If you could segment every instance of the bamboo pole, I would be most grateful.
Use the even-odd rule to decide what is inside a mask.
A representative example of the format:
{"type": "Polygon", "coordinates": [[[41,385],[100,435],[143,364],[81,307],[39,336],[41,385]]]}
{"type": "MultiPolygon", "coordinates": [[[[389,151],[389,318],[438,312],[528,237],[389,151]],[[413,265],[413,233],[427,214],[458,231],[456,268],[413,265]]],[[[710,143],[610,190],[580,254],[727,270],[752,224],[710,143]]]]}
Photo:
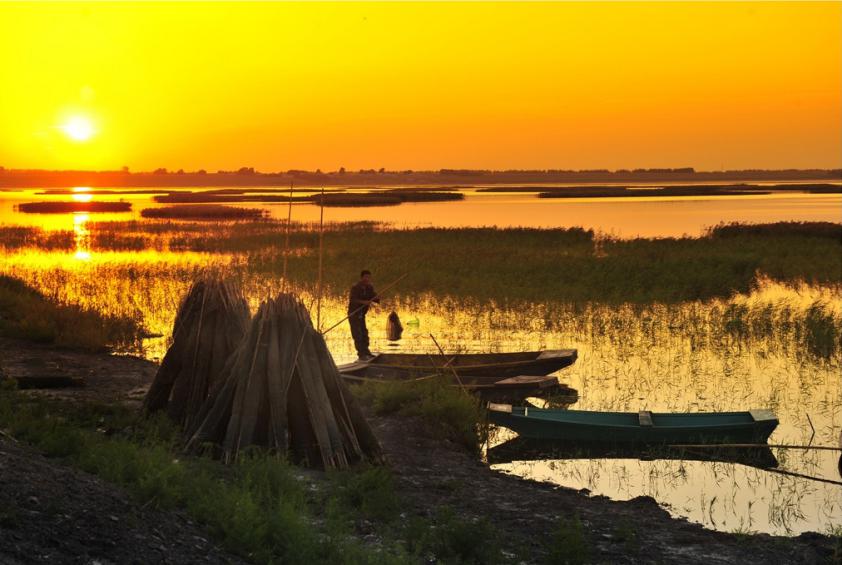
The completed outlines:
{"type": "MultiPolygon", "coordinates": [[[[362,305],[351,312],[343,318],[325,330],[319,333],[324,335],[331,331],[347,320],[352,316],[362,310],[366,305],[362,305]]],[[[406,273],[400,277],[388,285],[387,285],[379,292],[373,298],[379,298],[383,294],[389,289],[408,276],[409,273],[406,273]]]]}
{"type": "Polygon", "coordinates": [[[324,211],[324,197],[325,191],[323,186],[321,191],[320,208],[320,220],[319,243],[318,273],[317,292],[317,316],[316,327],[317,331],[321,331],[321,311],[322,291],[323,269],[323,239],[324,211]]]}
{"type": "Polygon", "coordinates": [[[288,215],[285,232],[285,242],[283,266],[282,292],[286,292],[287,280],[287,272],[289,248],[290,238],[291,218],[293,195],[293,181],[290,181],[290,189],[288,205],[288,215]]]}

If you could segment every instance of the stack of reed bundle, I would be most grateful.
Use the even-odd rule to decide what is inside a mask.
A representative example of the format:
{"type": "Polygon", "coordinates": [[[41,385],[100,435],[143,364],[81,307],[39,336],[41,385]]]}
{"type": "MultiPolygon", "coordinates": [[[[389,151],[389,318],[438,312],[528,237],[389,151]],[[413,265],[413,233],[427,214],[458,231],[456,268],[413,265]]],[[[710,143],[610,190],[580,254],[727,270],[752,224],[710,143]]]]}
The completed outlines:
{"type": "Polygon", "coordinates": [[[211,388],[221,379],[226,362],[240,343],[249,324],[250,314],[248,305],[240,289],[232,284],[221,280],[209,278],[195,282],[178,309],[173,331],[173,341],[160,366],[153,382],[144,400],[143,408],[146,414],[166,410],[170,417],[185,429],[192,428],[211,388]]]}
{"type": "Polygon", "coordinates": [[[197,452],[209,445],[228,463],[250,446],[266,447],[288,456],[293,462],[326,469],[340,469],[362,460],[380,462],[382,458],[380,447],[361,410],[342,379],[322,336],[313,326],[308,310],[294,295],[283,293],[262,303],[242,341],[227,363],[223,379],[209,396],[196,425],[188,433],[187,451],[197,452]]]}

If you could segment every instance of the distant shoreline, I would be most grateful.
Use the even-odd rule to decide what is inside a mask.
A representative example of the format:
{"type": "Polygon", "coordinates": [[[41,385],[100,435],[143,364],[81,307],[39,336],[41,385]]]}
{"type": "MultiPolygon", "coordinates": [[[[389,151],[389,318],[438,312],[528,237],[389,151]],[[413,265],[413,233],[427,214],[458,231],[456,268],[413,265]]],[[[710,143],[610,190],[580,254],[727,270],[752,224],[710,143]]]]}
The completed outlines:
{"type": "Polygon", "coordinates": [[[677,169],[555,171],[496,171],[443,169],[439,171],[382,171],[332,172],[292,171],[273,173],[262,173],[247,169],[229,172],[162,172],[92,171],[59,171],[0,169],[0,188],[59,188],[81,186],[100,188],[107,187],[218,187],[227,186],[248,187],[288,186],[303,187],[329,186],[370,187],[421,186],[463,186],[535,183],[629,183],[762,181],[842,181],[842,169],[701,171],[685,168],[677,169]]]}

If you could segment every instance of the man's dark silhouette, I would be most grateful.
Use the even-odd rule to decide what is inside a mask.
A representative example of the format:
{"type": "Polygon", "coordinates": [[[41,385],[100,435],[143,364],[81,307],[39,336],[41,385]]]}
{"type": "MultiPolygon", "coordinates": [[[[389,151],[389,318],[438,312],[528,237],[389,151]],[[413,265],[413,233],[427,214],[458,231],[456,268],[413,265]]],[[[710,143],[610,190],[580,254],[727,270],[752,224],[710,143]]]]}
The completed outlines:
{"type": "Polygon", "coordinates": [[[367,360],[373,357],[369,349],[369,337],[365,317],[371,304],[380,302],[371,283],[371,272],[363,269],[360,276],[360,280],[350,288],[348,310],[350,327],[356,350],[361,360],[367,360]]]}

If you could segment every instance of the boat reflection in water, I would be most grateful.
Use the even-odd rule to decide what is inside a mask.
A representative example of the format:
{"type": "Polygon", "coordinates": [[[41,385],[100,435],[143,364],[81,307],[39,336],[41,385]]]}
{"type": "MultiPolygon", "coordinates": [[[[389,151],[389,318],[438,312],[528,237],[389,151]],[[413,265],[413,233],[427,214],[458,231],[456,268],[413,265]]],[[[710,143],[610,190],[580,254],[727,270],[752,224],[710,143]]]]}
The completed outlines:
{"type": "Polygon", "coordinates": [[[707,449],[680,448],[663,446],[626,446],[584,442],[570,443],[517,437],[489,449],[486,454],[489,465],[527,461],[542,461],[580,459],[637,459],[641,461],[667,460],[733,463],[761,469],[776,468],[779,462],[769,447],[761,447],[750,449],[727,448],[707,449]]]}

